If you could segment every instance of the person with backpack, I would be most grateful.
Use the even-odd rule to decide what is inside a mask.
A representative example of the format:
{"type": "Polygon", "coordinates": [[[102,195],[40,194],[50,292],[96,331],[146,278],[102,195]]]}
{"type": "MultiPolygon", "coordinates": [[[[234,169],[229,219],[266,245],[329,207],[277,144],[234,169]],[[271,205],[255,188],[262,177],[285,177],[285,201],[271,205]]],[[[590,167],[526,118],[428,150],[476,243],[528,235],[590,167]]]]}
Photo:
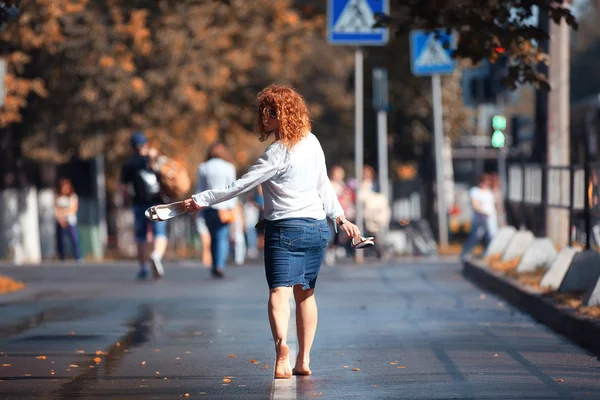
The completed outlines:
{"type": "Polygon", "coordinates": [[[137,275],[137,279],[146,279],[148,275],[147,263],[148,259],[148,247],[147,238],[148,224],[151,224],[153,235],[153,249],[149,258],[153,271],[153,275],[155,279],[161,278],[164,274],[162,259],[168,245],[166,221],[150,221],[146,219],[145,214],[146,209],[154,205],[163,203],[161,196],[161,187],[159,178],[152,167],[152,162],[158,158],[159,154],[157,150],[149,146],[146,136],[143,132],[135,132],[131,138],[130,143],[135,154],[125,162],[121,170],[121,188],[125,200],[130,199],[133,208],[135,237],[137,245],[138,257],[140,268],[137,275]]]}

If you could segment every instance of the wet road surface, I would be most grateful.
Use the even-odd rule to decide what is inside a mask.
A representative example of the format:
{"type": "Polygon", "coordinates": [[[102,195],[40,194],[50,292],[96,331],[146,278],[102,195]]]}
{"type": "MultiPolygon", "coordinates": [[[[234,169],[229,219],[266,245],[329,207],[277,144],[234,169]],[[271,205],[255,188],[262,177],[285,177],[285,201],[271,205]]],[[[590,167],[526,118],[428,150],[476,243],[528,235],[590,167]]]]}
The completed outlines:
{"type": "MultiPolygon", "coordinates": [[[[273,381],[274,350],[266,313],[267,288],[261,266],[229,267],[225,280],[213,280],[206,269],[189,262],[178,265],[165,264],[167,276],[160,282],[136,282],[134,263],[51,267],[0,267],[0,272],[28,282],[25,292],[0,297],[0,398],[7,399],[328,399],[600,399],[600,362],[589,353],[464,279],[456,263],[409,262],[381,265],[323,267],[317,287],[320,320],[312,355],[313,376],[273,381]]],[[[290,319],[290,348],[297,349],[294,322],[290,319]]]]}

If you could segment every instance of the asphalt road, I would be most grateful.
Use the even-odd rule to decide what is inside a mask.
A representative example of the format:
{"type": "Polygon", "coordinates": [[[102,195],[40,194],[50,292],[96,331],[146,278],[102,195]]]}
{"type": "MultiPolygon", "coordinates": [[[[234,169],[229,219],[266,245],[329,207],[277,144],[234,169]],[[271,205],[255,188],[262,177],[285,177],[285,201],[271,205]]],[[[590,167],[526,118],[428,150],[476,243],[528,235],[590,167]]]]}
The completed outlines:
{"type": "MultiPolygon", "coordinates": [[[[230,267],[225,280],[213,280],[207,270],[190,262],[178,266],[166,264],[166,278],[158,282],[135,282],[135,264],[26,267],[0,267],[0,272],[27,281],[26,291],[0,297],[0,399],[279,399],[312,398],[345,399],[600,399],[600,363],[594,356],[517,311],[498,298],[486,293],[462,277],[458,263],[411,262],[377,265],[323,267],[317,287],[320,320],[312,355],[313,376],[273,381],[274,350],[266,313],[267,288],[261,266],[230,267]]],[[[292,349],[297,348],[294,333],[290,338],[292,349]]],[[[290,332],[296,332],[292,317],[290,332]]]]}

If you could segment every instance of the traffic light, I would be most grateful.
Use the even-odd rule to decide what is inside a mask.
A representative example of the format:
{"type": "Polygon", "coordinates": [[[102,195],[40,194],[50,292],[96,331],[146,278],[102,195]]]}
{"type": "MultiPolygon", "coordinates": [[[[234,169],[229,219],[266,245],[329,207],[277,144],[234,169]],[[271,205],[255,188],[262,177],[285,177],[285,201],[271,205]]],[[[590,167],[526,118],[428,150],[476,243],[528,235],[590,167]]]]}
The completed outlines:
{"type": "Polygon", "coordinates": [[[492,147],[497,148],[503,148],[505,145],[505,136],[506,122],[506,118],[502,115],[495,115],[492,119],[492,123],[493,133],[491,139],[491,143],[492,147]]]}

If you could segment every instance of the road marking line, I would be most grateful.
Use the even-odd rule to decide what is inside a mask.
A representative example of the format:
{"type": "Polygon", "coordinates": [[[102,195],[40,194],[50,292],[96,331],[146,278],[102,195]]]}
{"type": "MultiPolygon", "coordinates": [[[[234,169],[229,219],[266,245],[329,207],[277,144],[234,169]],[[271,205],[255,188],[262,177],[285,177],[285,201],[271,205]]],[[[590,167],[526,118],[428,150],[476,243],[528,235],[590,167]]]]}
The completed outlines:
{"type": "MultiPolygon", "coordinates": [[[[297,399],[296,383],[297,385],[296,376],[293,376],[289,379],[273,379],[270,398],[272,400],[293,400],[297,399]]],[[[297,353],[296,323],[295,320],[295,301],[291,298],[294,296],[290,296],[290,321],[288,333],[288,339],[292,339],[287,342],[290,352],[290,362],[292,366],[295,364],[295,360],[297,353]]],[[[275,360],[273,363],[273,371],[275,367],[275,360]]]]}

